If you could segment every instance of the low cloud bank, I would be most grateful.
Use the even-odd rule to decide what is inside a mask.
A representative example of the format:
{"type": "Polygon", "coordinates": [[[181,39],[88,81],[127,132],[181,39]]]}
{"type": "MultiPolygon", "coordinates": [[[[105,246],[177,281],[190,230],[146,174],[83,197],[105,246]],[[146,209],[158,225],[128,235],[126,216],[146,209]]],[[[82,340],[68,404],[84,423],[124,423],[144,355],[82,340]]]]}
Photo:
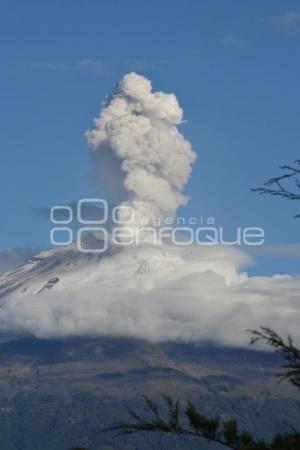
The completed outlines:
{"type": "Polygon", "coordinates": [[[300,312],[300,276],[278,275],[271,277],[250,277],[240,269],[250,261],[246,253],[228,248],[176,248],[153,249],[142,247],[127,250],[105,258],[91,272],[90,265],[61,275],[61,281],[50,290],[36,294],[31,294],[9,299],[2,313],[0,325],[2,330],[31,333],[38,337],[93,336],[125,336],[157,341],[171,340],[176,341],[214,342],[219,345],[236,346],[248,346],[249,337],[244,330],[262,325],[271,327],[284,335],[290,334],[300,342],[299,318],[300,312]]]}

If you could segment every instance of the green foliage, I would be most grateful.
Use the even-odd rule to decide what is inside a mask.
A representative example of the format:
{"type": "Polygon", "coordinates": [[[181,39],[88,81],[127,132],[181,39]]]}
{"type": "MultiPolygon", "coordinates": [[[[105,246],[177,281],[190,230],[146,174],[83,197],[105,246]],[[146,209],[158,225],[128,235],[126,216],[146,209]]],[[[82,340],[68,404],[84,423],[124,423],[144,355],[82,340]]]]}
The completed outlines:
{"type": "MultiPolygon", "coordinates": [[[[137,422],[129,424],[119,423],[108,429],[111,431],[116,431],[118,435],[124,435],[139,432],[159,431],[165,433],[172,433],[187,436],[191,436],[204,439],[208,442],[214,442],[235,450],[266,450],[273,447],[268,447],[264,442],[253,439],[249,433],[239,431],[236,420],[222,420],[218,417],[209,417],[198,412],[194,404],[189,400],[183,412],[181,411],[179,401],[174,402],[170,397],[162,396],[165,407],[164,410],[154,401],[146,397],[144,399],[149,411],[153,416],[153,420],[146,420],[135,412],[130,410],[131,415],[137,422]],[[187,419],[187,424],[184,423],[184,419],[187,419]]],[[[284,447],[277,447],[281,450],[288,450],[284,447]]]]}
{"type": "Polygon", "coordinates": [[[214,418],[207,418],[205,415],[198,413],[193,403],[188,401],[185,413],[189,421],[190,426],[196,434],[202,435],[205,439],[210,440],[215,439],[219,439],[219,435],[220,421],[218,417],[214,418]]]}
{"type": "MultiPolygon", "coordinates": [[[[135,433],[114,438],[115,432],[99,433],[99,429],[110,427],[112,422],[132,422],[136,420],[125,411],[128,406],[140,416],[147,418],[146,404],[138,399],[100,398],[89,392],[74,393],[71,397],[64,398],[57,396],[34,392],[28,393],[24,392],[6,400],[2,396],[0,402],[0,422],[1,450],[69,450],[77,447],[92,450],[180,450],[184,449],[189,450],[221,450],[220,444],[208,443],[195,437],[172,433],[135,433]]],[[[282,416],[296,427],[300,419],[300,411],[297,407],[297,403],[290,399],[270,399],[263,403],[258,404],[255,399],[238,394],[233,396],[212,390],[211,394],[202,394],[200,398],[201,403],[195,403],[195,408],[203,414],[211,418],[210,411],[216,416],[238,419],[239,426],[267,439],[271,437],[277,430],[284,434],[286,427],[279,421],[282,416]]],[[[166,405],[163,418],[165,421],[168,415],[166,403],[156,398],[159,408],[166,405]]],[[[185,405],[182,401],[178,415],[186,426],[183,415],[185,405]]]]}
{"type": "Polygon", "coordinates": [[[279,336],[276,332],[266,327],[260,327],[259,330],[249,330],[253,336],[250,343],[254,344],[261,341],[272,347],[283,356],[283,357],[287,362],[283,367],[286,371],[282,374],[278,374],[277,376],[282,379],[286,379],[290,382],[295,386],[300,389],[300,350],[294,346],[291,336],[288,336],[286,341],[279,336]]]}
{"type": "MultiPolygon", "coordinates": [[[[192,436],[210,443],[215,443],[233,450],[300,450],[300,433],[293,429],[285,434],[276,434],[271,442],[257,439],[247,432],[240,430],[235,419],[223,420],[218,416],[210,417],[198,411],[194,403],[189,400],[183,411],[179,402],[167,396],[162,396],[164,408],[152,399],[144,397],[145,404],[152,419],[145,418],[131,409],[129,410],[130,416],[134,419],[134,423],[118,423],[108,429],[120,435],[132,434],[139,432],[157,432],[181,435],[188,437],[192,436]]],[[[300,350],[294,346],[292,338],[289,336],[285,342],[276,332],[266,327],[261,326],[259,330],[248,330],[252,334],[251,345],[261,341],[272,347],[283,356],[288,363],[284,365],[285,373],[277,375],[282,379],[286,379],[300,390],[300,350]]]]}
{"type": "Polygon", "coordinates": [[[118,423],[106,430],[115,431],[119,436],[141,432],[157,432],[174,434],[186,436],[190,436],[218,444],[233,450],[300,450],[300,434],[294,430],[289,433],[276,435],[270,443],[255,438],[249,433],[239,430],[236,419],[222,420],[218,417],[209,417],[200,413],[192,402],[188,401],[185,408],[182,412],[178,401],[174,402],[170,397],[163,396],[164,408],[152,400],[146,397],[144,399],[149,412],[154,417],[149,420],[130,410],[130,414],[134,419],[136,423],[118,423]]]}

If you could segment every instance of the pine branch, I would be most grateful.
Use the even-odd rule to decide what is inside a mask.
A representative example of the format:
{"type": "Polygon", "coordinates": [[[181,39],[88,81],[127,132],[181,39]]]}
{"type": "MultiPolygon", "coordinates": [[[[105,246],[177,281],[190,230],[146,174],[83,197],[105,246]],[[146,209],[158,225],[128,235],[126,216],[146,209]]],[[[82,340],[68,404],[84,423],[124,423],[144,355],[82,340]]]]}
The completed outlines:
{"type": "Polygon", "coordinates": [[[141,432],[161,432],[169,434],[180,435],[189,437],[200,438],[209,442],[214,442],[232,450],[267,450],[271,448],[262,441],[255,441],[250,434],[243,432],[239,432],[236,421],[232,420],[225,421],[221,421],[219,417],[210,418],[198,412],[195,406],[192,402],[188,401],[185,409],[181,410],[179,401],[173,401],[169,396],[162,396],[165,407],[164,409],[160,408],[158,404],[146,397],[143,397],[149,412],[153,419],[147,420],[135,412],[130,414],[136,421],[132,423],[118,423],[103,431],[113,431],[118,436],[126,435],[141,432]],[[162,418],[166,415],[166,419],[162,418]]]}
{"type": "Polygon", "coordinates": [[[286,379],[298,388],[300,388],[300,350],[294,346],[291,336],[288,336],[286,342],[274,331],[266,327],[260,327],[259,330],[246,330],[252,334],[251,342],[249,343],[253,345],[259,341],[261,341],[274,348],[276,352],[280,353],[287,362],[282,368],[286,369],[286,373],[277,375],[281,380],[286,379]]]}
{"type": "MultiPolygon", "coordinates": [[[[300,189],[300,182],[299,178],[300,174],[300,160],[295,160],[295,166],[285,165],[280,166],[280,169],[287,172],[282,175],[275,177],[270,178],[262,187],[252,189],[253,192],[257,192],[260,194],[267,194],[273,196],[279,196],[285,198],[289,200],[300,200],[300,192],[298,192],[300,189]],[[296,188],[295,191],[284,185],[290,180],[294,180],[296,188]]],[[[300,214],[298,214],[294,217],[300,217],[300,214]]]]}

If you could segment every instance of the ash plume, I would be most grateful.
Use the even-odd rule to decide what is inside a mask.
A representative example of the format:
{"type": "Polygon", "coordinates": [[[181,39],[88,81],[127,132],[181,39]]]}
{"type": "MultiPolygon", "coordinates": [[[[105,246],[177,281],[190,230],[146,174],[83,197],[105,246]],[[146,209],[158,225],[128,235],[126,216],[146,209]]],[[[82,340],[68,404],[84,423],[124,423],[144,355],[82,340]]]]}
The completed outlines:
{"type": "MultiPolygon", "coordinates": [[[[271,277],[251,276],[242,270],[252,261],[244,251],[226,246],[203,246],[196,244],[182,247],[171,243],[155,246],[143,241],[141,245],[131,245],[118,252],[112,245],[101,255],[79,252],[76,243],[42,252],[16,271],[0,275],[0,298],[2,306],[0,317],[0,333],[31,335],[41,338],[54,338],[78,336],[117,336],[139,338],[155,342],[164,341],[206,342],[228,346],[248,346],[248,337],[245,331],[262,325],[276,329],[281,336],[291,334],[299,343],[300,339],[299,319],[300,305],[299,298],[300,276],[279,274],[271,277]]],[[[98,182],[105,181],[110,192],[119,191],[120,185],[125,192],[120,204],[131,206],[135,212],[133,227],[176,213],[176,209],[187,201],[182,192],[190,174],[195,155],[190,144],[178,130],[183,115],[175,95],[152,91],[150,80],[131,72],[122,79],[86,136],[91,149],[92,172],[98,182]]]]}
{"type": "MultiPolygon", "coordinates": [[[[87,141],[91,149],[91,158],[96,166],[94,173],[97,178],[97,169],[101,170],[101,162],[106,167],[111,155],[114,160],[118,160],[119,166],[123,174],[122,180],[124,188],[128,193],[128,199],[121,204],[132,207],[135,214],[134,227],[144,224],[150,223],[153,218],[161,218],[174,215],[178,207],[186,204],[187,198],[181,193],[191,173],[191,167],[197,157],[190,144],[178,130],[178,125],[182,124],[183,113],[174,94],[168,94],[161,92],[153,92],[151,82],[144,77],[135,73],[129,73],[122,78],[113,94],[102,110],[100,116],[94,120],[94,126],[86,134],[87,141]]],[[[126,214],[126,208],[119,210],[121,214],[126,214]]],[[[110,168],[115,166],[110,162],[110,168]]]]}

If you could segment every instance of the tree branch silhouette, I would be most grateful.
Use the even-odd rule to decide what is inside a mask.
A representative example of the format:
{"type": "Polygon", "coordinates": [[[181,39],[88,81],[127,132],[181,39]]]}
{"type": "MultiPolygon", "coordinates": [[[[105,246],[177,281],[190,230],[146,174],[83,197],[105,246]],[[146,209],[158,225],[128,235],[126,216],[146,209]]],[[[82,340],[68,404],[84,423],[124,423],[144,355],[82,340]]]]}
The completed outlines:
{"type": "MultiPolygon", "coordinates": [[[[178,400],[174,401],[171,397],[163,395],[161,404],[147,397],[143,397],[150,418],[146,418],[128,407],[128,411],[133,421],[129,423],[117,423],[102,431],[113,431],[118,436],[127,435],[140,432],[158,432],[197,438],[209,443],[213,442],[232,450],[300,450],[300,433],[294,429],[284,434],[277,434],[270,443],[254,438],[250,433],[239,430],[236,419],[222,420],[219,416],[209,417],[198,411],[194,403],[188,400],[183,408],[178,400]]],[[[253,335],[249,343],[253,345],[260,341],[274,348],[287,362],[283,367],[286,373],[277,375],[281,380],[285,379],[300,390],[300,351],[294,344],[290,335],[285,341],[281,336],[271,329],[266,327],[261,327],[257,330],[246,330],[253,335]]]]}
{"type": "MultiPolygon", "coordinates": [[[[257,192],[261,194],[266,194],[274,196],[279,196],[285,198],[289,200],[300,200],[300,161],[299,159],[295,161],[294,165],[283,165],[279,168],[285,172],[282,175],[275,177],[270,178],[262,187],[252,189],[253,192],[257,192]],[[291,180],[295,182],[293,183],[294,189],[292,187],[289,182],[291,180]]],[[[298,214],[294,217],[299,218],[300,214],[298,214]]]]}

